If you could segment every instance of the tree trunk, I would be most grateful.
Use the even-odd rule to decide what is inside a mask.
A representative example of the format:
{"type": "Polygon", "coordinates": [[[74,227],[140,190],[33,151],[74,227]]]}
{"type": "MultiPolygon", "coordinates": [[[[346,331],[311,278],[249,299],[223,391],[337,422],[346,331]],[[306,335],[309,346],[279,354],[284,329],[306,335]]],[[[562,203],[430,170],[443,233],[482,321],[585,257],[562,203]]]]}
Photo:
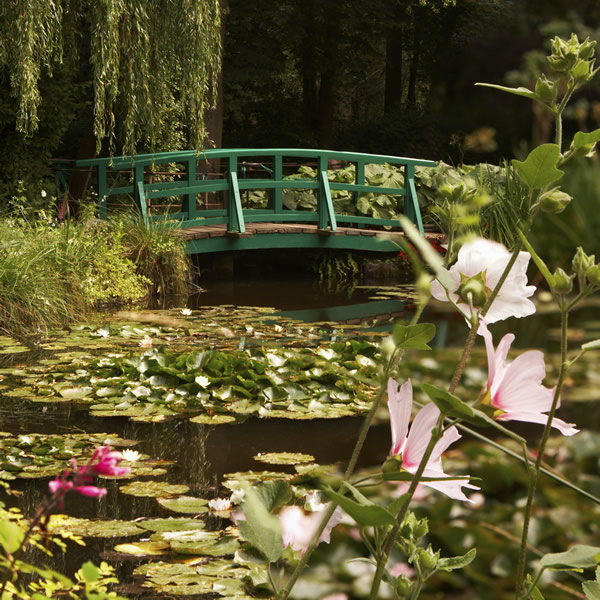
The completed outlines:
{"type": "Polygon", "coordinates": [[[334,4],[327,7],[325,22],[324,69],[321,74],[321,81],[319,91],[319,147],[324,149],[331,148],[333,139],[333,122],[335,103],[335,92],[338,63],[337,59],[341,29],[340,24],[341,13],[338,6],[334,4]]]}
{"type": "Polygon", "coordinates": [[[388,116],[395,108],[401,106],[403,89],[403,84],[402,80],[403,72],[403,41],[399,30],[395,28],[389,31],[386,40],[385,75],[384,110],[384,116],[388,116]]]}

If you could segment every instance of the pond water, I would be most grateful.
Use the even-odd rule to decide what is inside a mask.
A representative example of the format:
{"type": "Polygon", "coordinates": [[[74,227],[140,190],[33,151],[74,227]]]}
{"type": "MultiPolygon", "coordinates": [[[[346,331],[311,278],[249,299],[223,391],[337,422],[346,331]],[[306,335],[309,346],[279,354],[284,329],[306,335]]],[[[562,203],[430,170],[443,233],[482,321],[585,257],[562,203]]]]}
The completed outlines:
{"type": "MultiPolygon", "coordinates": [[[[76,533],[86,532],[87,549],[60,555],[58,567],[70,573],[87,558],[106,557],[119,567],[123,596],[149,598],[160,591],[173,597],[204,597],[213,591],[197,574],[174,574],[169,583],[148,572],[151,561],[172,560],[174,556],[230,556],[239,546],[234,534],[224,533],[228,515],[207,513],[206,500],[235,490],[238,482],[264,471],[276,471],[303,490],[302,461],[291,458],[286,465],[261,462],[261,453],[310,453],[310,464],[343,466],[350,454],[375,385],[378,345],[393,319],[410,315],[411,296],[400,299],[387,296],[373,302],[374,288],[349,287],[332,291],[309,278],[298,280],[265,279],[210,282],[186,303],[192,315],[183,315],[178,305],[155,311],[107,316],[88,326],[76,327],[51,335],[36,351],[6,347],[0,359],[0,405],[3,476],[22,497],[4,497],[30,515],[47,490],[48,478],[62,470],[57,465],[71,455],[84,462],[91,448],[109,438],[119,447],[135,449],[142,456],[130,462],[135,477],[126,481],[102,480],[109,492],[101,501],[71,496],[64,511],[75,518],[129,521],[140,519],[201,516],[204,529],[219,532],[223,553],[205,545],[171,546],[153,557],[115,552],[115,545],[129,539],[161,539],[161,530],[138,530],[125,537],[122,523],[100,537],[89,536],[89,522],[66,523],[76,533]],[[202,500],[201,508],[179,512],[168,509],[164,500],[190,497],[202,500]],[[262,394],[260,404],[252,398],[257,380],[262,394]],[[152,482],[185,488],[153,489],[152,482]],[[358,368],[368,382],[351,378],[358,368]],[[232,371],[243,376],[238,384],[231,383],[232,371]],[[126,485],[137,482],[147,482],[138,489],[126,485]]],[[[428,317],[438,325],[434,355],[423,359],[408,357],[401,367],[405,375],[418,380],[449,381],[459,352],[453,347],[465,338],[464,322],[446,313],[432,311],[428,317]]],[[[598,368],[583,362],[573,374],[565,396],[580,402],[560,416],[577,421],[583,414],[588,428],[600,429],[600,411],[589,412],[589,400],[598,399],[598,368]]],[[[517,325],[518,346],[553,346],[557,317],[541,307],[540,315],[517,325]]],[[[358,467],[382,464],[389,452],[390,436],[386,415],[382,414],[370,432],[358,467]]],[[[460,391],[476,396],[486,378],[484,353],[478,347],[473,368],[468,369],[460,391]]],[[[599,337],[596,306],[581,311],[572,332],[583,340],[599,337]]],[[[354,573],[342,587],[352,597],[361,597],[355,586],[361,575],[354,573]]],[[[224,576],[225,597],[243,597],[244,592],[224,576]]],[[[321,579],[319,585],[302,597],[321,597],[329,589],[321,579]]],[[[511,486],[520,478],[515,473],[511,486]]]]}

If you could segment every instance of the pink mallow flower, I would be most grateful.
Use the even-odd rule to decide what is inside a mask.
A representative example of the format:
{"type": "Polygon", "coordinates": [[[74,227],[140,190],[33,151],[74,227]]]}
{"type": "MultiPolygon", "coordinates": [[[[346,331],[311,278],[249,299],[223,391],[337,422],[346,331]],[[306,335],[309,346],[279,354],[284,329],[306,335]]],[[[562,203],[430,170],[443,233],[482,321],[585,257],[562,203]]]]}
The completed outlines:
{"type": "MultiPolygon", "coordinates": [[[[283,547],[291,546],[293,550],[299,550],[303,554],[309,546],[311,541],[319,526],[324,515],[325,509],[306,513],[301,507],[292,505],[283,507],[279,514],[282,531],[283,547]]],[[[338,507],[334,512],[319,539],[319,543],[324,542],[329,544],[331,531],[340,521],[343,517],[343,511],[338,507]]]]}
{"type": "Polygon", "coordinates": [[[101,497],[108,493],[106,489],[90,485],[95,476],[117,476],[129,473],[130,469],[126,467],[118,467],[117,465],[122,459],[120,452],[112,451],[107,445],[97,448],[87,464],[78,468],[76,461],[72,460],[73,471],[66,469],[62,475],[49,482],[49,489],[55,500],[62,506],[67,492],[72,490],[89,497],[101,497]]]}
{"type": "MultiPolygon", "coordinates": [[[[450,298],[468,319],[472,309],[456,293],[464,280],[483,273],[487,295],[495,288],[512,255],[502,244],[482,238],[477,238],[464,244],[459,250],[456,263],[448,270],[454,279],[454,286],[447,291],[437,280],[432,282],[431,289],[432,296],[438,300],[447,302],[450,298]]],[[[535,286],[527,286],[527,269],[530,258],[529,252],[521,251],[485,317],[487,322],[491,323],[511,317],[524,317],[535,313],[535,305],[529,298],[536,290],[535,286]]]]}
{"type": "MultiPolygon", "coordinates": [[[[555,390],[542,385],[546,370],[542,352],[536,350],[526,351],[508,365],[506,361],[509,350],[515,338],[513,334],[506,334],[500,341],[496,350],[494,350],[492,335],[489,331],[485,322],[481,322],[479,332],[484,338],[488,362],[488,379],[483,401],[498,409],[496,419],[502,421],[515,420],[542,424],[546,424],[548,420],[547,413],[551,408],[555,390]]],[[[551,425],[567,436],[573,435],[579,431],[575,426],[555,417],[551,425]]]]}
{"type": "MultiPolygon", "coordinates": [[[[413,398],[412,385],[410,379],[398,389],[396,381],[390,378],[388,382],[388,405],[390,416],[392,435],[392,444],[391,455],[402,457],[402,468],[410,473],[416,472],[431,438],[432,431],[441,413],[434,403],[426,404],[416,415],[409,432],[409,423],[411,415],[413,398]]],[[[423,472],[423,477],[449,477],[442,469],[441,455],[450,445],[461,437],[456,427],[452,426],[444,432],[441,439],[437,442],[423,472]]],[[[464,480],[449,480],[447,481],[422,481],[422,485],[435,489],[454,499],[468,501],[468,497],[463,493],[461,488],[479,489],[478,487],[468,483],[464,480]]]]}

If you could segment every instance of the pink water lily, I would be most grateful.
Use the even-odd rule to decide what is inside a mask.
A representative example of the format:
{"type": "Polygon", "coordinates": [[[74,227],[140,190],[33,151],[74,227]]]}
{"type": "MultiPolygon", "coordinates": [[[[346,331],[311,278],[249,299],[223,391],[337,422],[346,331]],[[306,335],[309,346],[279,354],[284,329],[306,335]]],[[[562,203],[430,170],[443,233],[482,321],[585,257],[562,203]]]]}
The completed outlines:
{"type": "MultiPolygon", "coordinates": [[[[320,524],[326,509],[325,507],[321,510],[306,512],[298,506],[286,506],[280,511],[279,515],[282,531],[283,547],[291,546],[293,550],[298,550],[304,554],[320,524]]],[[[319,539],[319,543],[329,543],[332,529],[339,523],[343,516],[343,511],[338,507],[333,514],[319,539]]]]}
{"type": "MultiPolygon", "coordinates": [[[[477,238],[464,244],[459,250],[456,263],[448,270],[454,279],[454,286],[447,290],[436,280],[432,283],[431,292],[434,298],[447,302],[450,298],[468,318],[471,313],[471,307],[460,298],[457,292],[464,280],[483,273],[487,295],[495,288],[512,255],[502,244],[482,238],[477,238]]],[[[535,293],[535,286],[527,286],[527,272],[530,256],[528,252],[521,251],[486,316],[487,323],[491,323],[511,317],[524,317],[535,313],[535,306],[529,298],[535,293]]]]}
{"type": "MultiPolygon", "coordinates": [[[[555,390],[542,385],[546,370],[542,352],[536,350],[526,351],[508,365],[506,361],[509,350],[515,338],[513,334],[506,334],[500,341],[496,350],[494,349],[492,335],[485,322],[481,322],[479,332],[484,337],[488,362],[488,378],[484,401],[498,409],[497,419],[503,421],[513,420],[543,424],[547,423],[548,417],[547,413],[551,408],[555,390]]],[[[579,431],[575,426],[555,417],[551,425],[567,436],[573,435],[579,431]]]]}
{"type": "MultiPolygon", "coordinates": [[[[416,472],[431,438],[432,431],[441,413],[434,403],[426,404],[416,415],[409,433],[409,423],[411,415],[413,398],[412,385],[410,379],[399,388],[396,381],[389,379],[387,389],[392,435],[392,444],[391,455],[396,456],[401,455],[402,461],[402,468],[410,473],[416,472]]],[[[423,477],[449,477],[442,469],[441,455],[450,445],[461,437],[456,427],[452,426],[444,432],[441,439],[437,442],[423,472],[423,477]]],[[[468,497],[464,494],[461,488],[480,489],[464,480],[449,480],[447,481],[423,481],[422,484],[437,490],[455,499],[469,501],[468,497]]]]}

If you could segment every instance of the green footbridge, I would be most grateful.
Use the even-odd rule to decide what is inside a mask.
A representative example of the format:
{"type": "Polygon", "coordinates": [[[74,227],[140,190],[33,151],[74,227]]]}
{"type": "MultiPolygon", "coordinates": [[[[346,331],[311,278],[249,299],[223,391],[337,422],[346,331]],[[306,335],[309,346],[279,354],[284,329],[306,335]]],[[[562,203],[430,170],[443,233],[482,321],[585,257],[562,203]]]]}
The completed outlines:
{"type": "Polygon", "coordinates": [[[399,232],[398,220],[390,218],[378,218],[360,213],[356,204],[367,195],[376,203],[381,197],[393,198],[394,213],[404,213],[425,236],[414,180],[415,166],[432,167],[435,161],[391,156],[309,149],[213,149],[202,152],[184,151],[79,160],[74,163],[77,168],[94,169],[100,218],[134,201],[148,227],[157,221],[168,223],[185,239],[189,254],[257,249],[308,248],[360,250],[384,252],[397,251],[398,246],[390,240],[390,233],[399,232]],[[365,176],[371,165],[386,165],[397,167],[402,176],[395,178],[392,185],[376,185],[365,176]],[[301,194],[310,201],[302,203],[289,202],[301,194]],[[348,175],[341,182],[334,173],[341,169],[348,175]],[[343,191],[344,202],[338,202],[339,191],[343,191]]]}

